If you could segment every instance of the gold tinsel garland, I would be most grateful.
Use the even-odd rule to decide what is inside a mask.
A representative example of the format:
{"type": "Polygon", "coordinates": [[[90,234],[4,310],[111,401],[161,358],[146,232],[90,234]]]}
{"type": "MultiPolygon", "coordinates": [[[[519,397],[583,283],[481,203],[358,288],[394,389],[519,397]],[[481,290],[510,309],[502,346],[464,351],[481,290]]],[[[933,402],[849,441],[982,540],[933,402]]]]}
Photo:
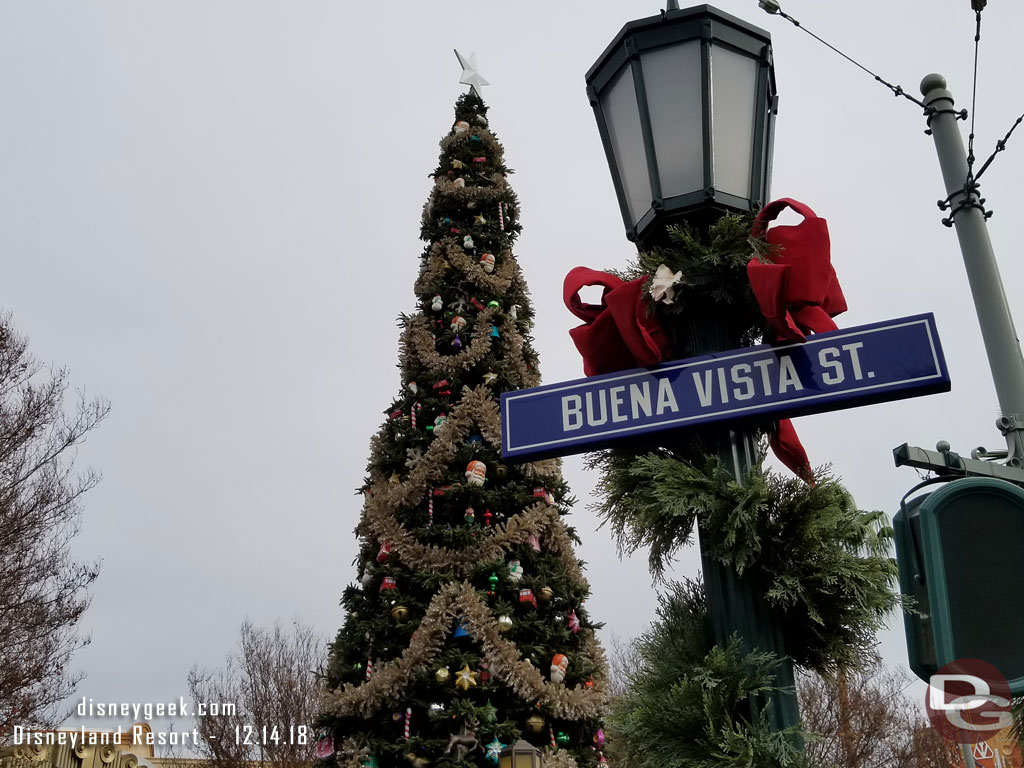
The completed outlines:
{"type": "Polygon", "coordinates": [[[571,578],[579,583],[584,578],[577,559],[572,554],[572,543],[557,511],[543,502],[538,502],[504,523],[494,526],[494,532],[485,538],[474,548],[469,548],[456,552],[446,548],[421,544],[381,505],[377,504],[371,498],[366,505],[364,519],[360,524],[360,533],[391,544],[390,555],[416,570],[439,572],[452,570],[463,576],[469,575],[483,565],[500,558],[515,546],[525,543],[531,535],[543,536],[546,547],[557,555],[571,578]]]}
{"type": "Polygon", "coordinates": [[[432,244],[428,257],[414,286],[414,291],[418,294],[428,294],[434,292],[444,278],[444,272],[452,268],[458,269],[469,281],[498,295],[506,295],[516,274],[515,263],[510,251],[504,251],[497,253],[494,273],[487,273],[477,260],[470,258],[465,252],[463,248],[450,238],[445,238],[432,244]]]}
{"type": "MultiPolygon", "coordinates": [[[[327,697],[326,710],[337,717],[356,716],[369,717],[387,701],[397,699],[416,674],[423,674],[429,663],[443,652],[444,642],[458,619],[469,635],[480,644],[483,659],[488,663],[493,678],[503,681],[525,701],[534,702],[544,711],[557,718],[574,720],[596,718],[603,714],[608,700],[606,680],[596,679],[593,687],[579,686],[572,688],[545,680],[538,669],[521,656],[515,644],[502,637],[497,621],[473,586],[464,582],[452,582],[442,587],[432,599],[410,643],[398,658],[375,666],[371,679],[357,685],[350,683],[327,697]]],[[[603,655],[590,629],[581,650],[597,662],[603,661],[603,655]]]]}
{"type": "MultiPolygon", "coordinates": [[[[479,386],[475,389],[463,388],[463,394],[421,460],[401,484],[396,485],[381,476],[375,477],[369,488],[358,533],[391,543],[393,555],[409,565],[428,570],[442,570],[456,563],[463,575],[498,557],[513,546],[526,542],[530,534],[544,535],[547,547],[561,556],[564,566],[574,578],[582,582],[583,576],[572,550],[572,543],[557,511],[545,503],[537,502],[495,529],[475,550],[456,553],[444,548],[419,543],[394,517],[393,510],[410,508],[419,504],[435,484],[432,467],[449,465],[472,428],[476,428],[487,443],[500,449],[500,421],[497,405],[487,387],[479,386]]],[[[525,475],[532,480],[558,473],[558,463],[550,460],[521,466],[525,475]]],[[[372,450],[375,454],[381,448],[381,438],[378,434],[372,450]]]]}

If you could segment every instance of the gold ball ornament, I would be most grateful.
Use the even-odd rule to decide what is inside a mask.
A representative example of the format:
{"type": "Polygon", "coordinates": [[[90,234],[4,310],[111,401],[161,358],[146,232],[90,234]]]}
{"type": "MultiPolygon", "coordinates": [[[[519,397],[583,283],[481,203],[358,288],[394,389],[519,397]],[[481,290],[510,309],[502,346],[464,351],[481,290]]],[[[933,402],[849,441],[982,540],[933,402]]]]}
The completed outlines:
{"type": "Polygon", "coordinates": [[[538,596],[541,602],[546,603],[551,601],[554,595],[553,590],[548,586],[544,586],[538,591],[538,596]]]}
{"type": "Polygon", "coordinates": [[[391,616],[395,621],[400,623],[405,621],[408,617],[409,611],[407,607],[403,605],[395,605],[391,611],[391,616]]]}
{"type": "Polygon", "coordinates": [[[534,714],[529,717],[525,722],[525,727],[530,733],[537,734],[541,733],[544,727],[545,721],[540,715],[534,714]]]}
{"type": "Polygon", "coordinates": [[[456,673],[456,687],[463,691],[467,691],[472,687],[477,686],[478,671],[470,670],[467,662],[463,668],[456,673]]]}
{"type": "Polygon", "coordinates": [[[447,684],[450,679],[450,675],[449,670],[445,667],[439,668],[435,671],[435,679],[438,684],[447,684]]]}
{"type": "Polygon", "coordinates": [[[513,626],[513,620],[508,615],[502,615],[497,620],[498,627],[500,632],[505,633],[511,630],[513,626]]]}

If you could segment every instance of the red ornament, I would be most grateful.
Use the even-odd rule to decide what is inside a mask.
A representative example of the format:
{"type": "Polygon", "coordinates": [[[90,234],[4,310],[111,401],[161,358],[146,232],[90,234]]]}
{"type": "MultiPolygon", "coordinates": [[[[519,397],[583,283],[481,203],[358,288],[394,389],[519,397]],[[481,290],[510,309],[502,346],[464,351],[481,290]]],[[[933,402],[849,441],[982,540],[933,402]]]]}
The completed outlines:
{"type": "Polygon", "coordinates": [[[477,163],[485,163],[487,159],[483,156],[479,157],[476,157],[472,158],[472,162],[477,163]]]}
{"type": "Polygon", "coordinates": [[[451,395],[450,382],[445,379],[434,384],[432,387],[436,394],[440,396],[446,397],[451,395]]]}
{"type": "Polygon", "coordinates": [[[486,528],[492,525],[493,515],[488,508],[485,512],[483,516],[486,528]]]}
{"type": "Polygon", "coordinates": [[[546,499],[547,495],[547,491],[546,488],[538,486],[533,489],[533,496],[539,498],[546,499]]]}
{"type": "Polygon", "coordinates": [[[519,593],[519,602],[521,605],[526,604],[531,604],[535,609],[537,606],[537,601],[531,589],[521,589],[519,593]]]}
{"type": "Polygon", "coordinates": [[[380,588],[380,593],[388,590],[393,590],[397,591],[397,583],[395,577],[387,576],[383,578],[380,588]]]}
{"type": "Polygon", "coordinates": [[[594,683],[593,678],[589,678],[584,684],[584,687],[590,689],[594,688],[594,683]]]}
{"type": "Polygon", "coordinates": [[[382,564],[386,562],[389,557],[392,547],[391,543],[387,541],[382,541],[377,557],[377,562],[382,564]]]}
{"type": "Polygon", "coordinates": [[[388,419],[392,420],[400,418],[403,414],[401,409],[396,409],[390,413],[389,412],[388,419]]]}
{"type": "Polygon", "coordinates": [[[469,300],[470,304],[479,311],[483,311],[485,308],[484,304],[481,301],[474,297],[469,300]]]}

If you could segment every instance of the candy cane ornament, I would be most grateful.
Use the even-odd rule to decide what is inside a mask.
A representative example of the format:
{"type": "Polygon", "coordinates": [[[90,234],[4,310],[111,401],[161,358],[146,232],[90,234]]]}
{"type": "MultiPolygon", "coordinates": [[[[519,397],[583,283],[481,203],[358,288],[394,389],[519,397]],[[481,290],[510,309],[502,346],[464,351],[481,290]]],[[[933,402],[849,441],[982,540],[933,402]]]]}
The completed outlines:
{"type": "Polygon", "coordinates": [[[422,403],[417,402],[412,405],[411,411],[411,425],[415,430],[417,427],[417,414],[422,408],[422,403]]]}
{"type": "Polygon", "coordinates": [[[504,224],[504,213],[503,215],[504,207],[504,203],[499,201],[498,209],[498,213],[500,229],[502,232],[505,229],[504,224]]]}
{"type": "Polygon", "coordinates": [[[411,719],[412,710],[411,707],[406,709],[404,727],[404,737],[406,740],[410,739],[410,735],[411,719]]]}
{"type": "Polygon", "coordinates": [[[433,522],[434,512],[433,489],[428,490],[428,526],[432,526],[433,522]]]}
{"type": "Polygon", "coordinates": [[[549,725],[550,744],[553,749],[557,749],[557,746],[554,732],[553,727],[549,725]]]}

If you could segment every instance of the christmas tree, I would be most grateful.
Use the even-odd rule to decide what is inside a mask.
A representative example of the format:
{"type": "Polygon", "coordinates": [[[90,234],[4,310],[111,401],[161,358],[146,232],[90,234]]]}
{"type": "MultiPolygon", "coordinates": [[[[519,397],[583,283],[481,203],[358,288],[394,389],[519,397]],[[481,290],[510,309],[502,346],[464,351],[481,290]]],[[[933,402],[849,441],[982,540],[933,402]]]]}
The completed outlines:
{"type": "Polygon", "coordinates": [[[603,764],[601,718],[606,700],[605,661],[584,603],[590,591],[572,547],[579,539],[563,520],[570,502],[557,460],[506,466],[500,456],[499,394],[539,383],[537,357],[529,338],[533,315],[524,279],[511,250],[520,228],[517,198],[508,184],[502,146],[488,128],[487,109],[475,87],[456,101],[454,126],[443,138],[433,186],[422,215],[422,238],[426,243],[416,284],[417,312],[401,318],[401,387],[372,443],[359,525],[358,582],[344,591],[345,622],[331,648],[327,679],[330,690],[316,755],[337,760],[343,768],[495,766],[502,748],[522,738],[544,751],[545,768],[603,764]]]}

